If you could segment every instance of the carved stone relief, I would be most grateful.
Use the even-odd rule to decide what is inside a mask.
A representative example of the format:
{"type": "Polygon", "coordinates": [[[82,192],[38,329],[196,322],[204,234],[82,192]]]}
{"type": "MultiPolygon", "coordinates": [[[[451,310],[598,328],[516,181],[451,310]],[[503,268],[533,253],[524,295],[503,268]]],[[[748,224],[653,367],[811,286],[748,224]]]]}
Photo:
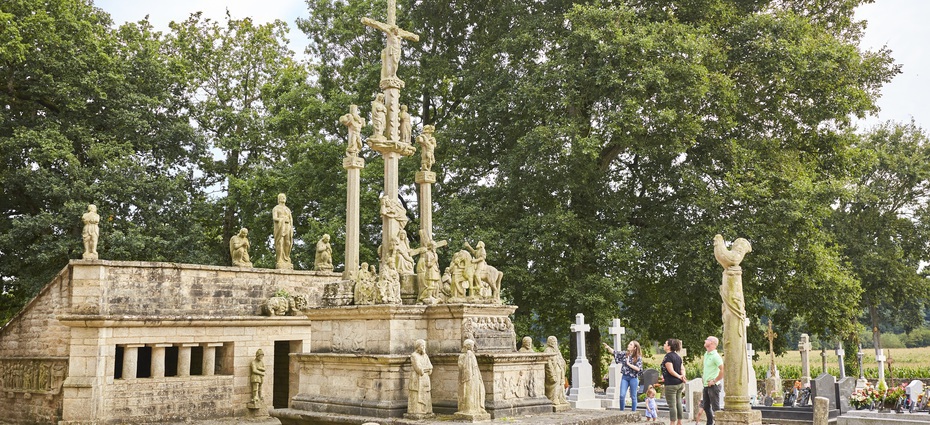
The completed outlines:
{"type": "Polygon", "coordinates": [[[0,359],[0,389],[7,392],[51,393],[55,394],[59,393],[66,374],[68,363],[66,359],[7,359],[0,359]]]}
{"type": "Polygon", "coordinates": [[[516,351],[516,339],[513,325],[508,317],[468,317],[463,319],[462,328],[463,339],[471,339],[475,341],[476,345],[476,350],[480,352],[491,351],[506,351],[511,352],[516,351]]]}

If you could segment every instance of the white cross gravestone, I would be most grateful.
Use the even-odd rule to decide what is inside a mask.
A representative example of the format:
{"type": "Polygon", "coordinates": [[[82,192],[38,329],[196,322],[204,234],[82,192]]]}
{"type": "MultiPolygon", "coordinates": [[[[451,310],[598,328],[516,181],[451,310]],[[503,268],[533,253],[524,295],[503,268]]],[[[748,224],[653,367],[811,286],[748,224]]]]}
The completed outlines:
{"type": "MultiPolygon", "coordinates": [[[[609,385],[606,391],[606,399],[602,401],[602,407],[607,408],[619,408],[619,399],[618,397],[621,378],[621,365],[617,364],[612,360],[609,367],[608,378],[609,385]]],[[[620,319],[614,317],[608,330],[610,335],[613,335],[613,351],[618,352],[624,349],[622,343],[622,337],[625,333],[625,328],[620,325],[620,319]]]]}
{"type": "Polygon", "coordinates": [[[844,358],[845,352],[842,347],[841,343],[837,343],[837,348],[835,349],[835,353],[838,359],[839,371],[839,379],[842,379],[846,377],[845,368],[844,358]]]}
{"type": "Polygon", "coordinates": [[[887,383],[885,381],[885,370],[884,370],[886,358],[883,352],[883,349],[876,349],[876,354],[875,359],[878,364],[878,381],[879,381],[876,385],[876,387],[882,386],[887,387],[887,383]]]}
{"type": "Polygon", "coordinates": [[[602,409],[600,401],[596,399],[593,386],[592,371],[592,365],[587,361],[585,346],[585,333],[590,330],[590,325],[584,323],[584,316],[581,312],[576,315],[576,322],[571,325],[571,332],[576,333],[577,352],[577,356],[572,366],[572,386],[569,391],[568,400],[569,404],[574,408],[583,409],[602,409]]]}
{"type": "Polygon", "coordinates": [[[801,382],[803,386],[809,385],[811,379],[810,374],[809,353],[812,349],[808,334],[802,334],[798,346],[801,358],[802,366],[802,371],[801,382]]]}

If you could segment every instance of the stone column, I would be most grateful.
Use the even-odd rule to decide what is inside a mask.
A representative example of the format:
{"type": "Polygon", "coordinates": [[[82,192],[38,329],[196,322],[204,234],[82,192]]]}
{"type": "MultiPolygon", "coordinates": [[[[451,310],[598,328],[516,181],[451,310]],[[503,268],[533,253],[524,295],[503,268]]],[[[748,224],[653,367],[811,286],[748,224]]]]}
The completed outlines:
{"type": "Polygon", "coordinates": [[[839,379],[842,379],[846,377],[844,360],[844,356],[845,352],[842,346],[842,343],[838,343],[835,352],[838,360],[839,372],[839,379]]]}
{"type": "MultiPolygon", "coordinates": [[[[420,232],[422,238],[424,236],[433,241],[432,224],[432,211],[431,188],[436,181],[436,173],[429,171],[418,171],[415,176],[415,181],[418,185],[420,224],[420,232]]],[[[425,243],[421,239],[421,244],[425,243]]]]}
{"type": "Polygon", "coordinates": [[[343,159],[343,166],[347,171],[347,202],[345,254],[345,268],[343,274],[343,279],[353,279],[359,268],[359,227],[360,215],[359,211],[360,193],[360,170],[365,167],[365,162],[363,158],[355,157],[347,157],[343,159]]]}
{"type": "Polygon", "coordinates": [[[129,344],[124,347],[122,379],[133,379],[137,377],[138,365],[138,348],[146,346],[143,344],[129,344]]]}
{"type": "Polygon", "coordinates": [[[183,377],[190,376],[191,364],[191,349],[200,345],[193,343],[184,343],[179,347],[178,370],[178,376],[183,377]]]}
{"type": "Polygon", "coordinates": [[[813,425],[827,425],[828,423],[829,408],[830,400],[825,397],[815,397],[813,401],[813,425]]]}
{"type": "Polygon", "coordinates": [[[572,366],[572,386],[567,397],[570,405],[574,408],[589,409],[600,409],[601,405],[595,396],[592,377],[592,367],[586,357],[585,340],[585,333],[590,330],[590,325],[584,323],[584,316],[581,312],[576,315],[576,323],[571,325],[571,332],[576,333],[576,346],[577,356],[572,366]]]}
{"type": "Polygon", "coordinates": [[[171,347],[173,344],[154,344],[152,348],[152,378],[161,378],[165,377],[165,358],[166,348],[171,347]]]}
{"type": "Polygon", "coordinates": [[[823,341],[821,341],[821,345],[822,349],[821,348],[822,368],[822,374],[828,374],[827,363],[827,355],[823,341]]]}
{"type": "Polygon", "coordinates": [[[216,362],[216,347],[222,347],[224,343],[208,343],[204,345],[202,362],[203,368],[203,376],[213,376],[215,368],[216,362]]]}
{"type": "MultiPolygon", "coordinates": [[[[621,375],[621,365],[617,364],[612,360],[609,367],[608,378],[609,386],[606,391],[607,400],[603,403],[603,407],[608,408],[619,408],[619,398],[618,398],[621,375]]],[[[613,336],[613,348],[616,353],[624,350],[622,342],[622,337],[625,333],[625,328],[620,325],[620,319],[614,318],[611,323],[611,327],[609,327],[609,334],[613,336]]],[[[620,395],[624,397],[627,395],[620,395]]]]}
{"type": "Polygon", "coordinates": [[[798,347],[800,353],[802,366],[802,371],[801,382],[803,386],[809,385],[811,379],[810,375],[809,354],[812,347],[807,333],[801,335],[798,347]]]}

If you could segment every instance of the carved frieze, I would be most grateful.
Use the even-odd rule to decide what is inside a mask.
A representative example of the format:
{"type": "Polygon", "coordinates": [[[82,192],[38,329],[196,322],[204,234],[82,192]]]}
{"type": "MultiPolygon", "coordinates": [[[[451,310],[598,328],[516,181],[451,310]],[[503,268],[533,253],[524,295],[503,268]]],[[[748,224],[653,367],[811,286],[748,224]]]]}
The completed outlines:
{"type": "Polygon", "coordinates": [[[66,376],[68,367],[68,359],[44,359],[22,358],[1,358],[0,363],[0,388],[4,392],[59,393],[66,376]]]}
{"type": "Polygon", "coordinates": [[[507,316],[499,317],[467,317],[463,319],[462,326],[462,331],[463,339],[471,339],[475,341],[476,345],[476,350],[480,352],[497,351],[511,352],[516,351],[516,339],[513,324],[507,316]]]}

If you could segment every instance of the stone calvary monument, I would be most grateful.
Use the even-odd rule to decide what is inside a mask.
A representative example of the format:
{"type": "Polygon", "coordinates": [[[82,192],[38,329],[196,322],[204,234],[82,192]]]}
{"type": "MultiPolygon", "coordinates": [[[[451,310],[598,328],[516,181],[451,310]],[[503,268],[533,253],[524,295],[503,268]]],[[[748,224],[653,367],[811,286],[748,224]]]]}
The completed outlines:
{"type": "Polygon", "coordinates": [[[714,256],[724,269],[720,291],[722,301],[724,368],[724,409],[715,415],[716,422],[722,425],[731,425],[762,424],[761,412],[752,410],[748,393],[749,362],[747,357],[746,314],[742,283],[742,271],[740,264],[746,254],[752,251],[750,243],[746,239],[740,238],[734,241],[731,250],[727,249],[723,238],[720,234],[714,236],[714,256]]]}

